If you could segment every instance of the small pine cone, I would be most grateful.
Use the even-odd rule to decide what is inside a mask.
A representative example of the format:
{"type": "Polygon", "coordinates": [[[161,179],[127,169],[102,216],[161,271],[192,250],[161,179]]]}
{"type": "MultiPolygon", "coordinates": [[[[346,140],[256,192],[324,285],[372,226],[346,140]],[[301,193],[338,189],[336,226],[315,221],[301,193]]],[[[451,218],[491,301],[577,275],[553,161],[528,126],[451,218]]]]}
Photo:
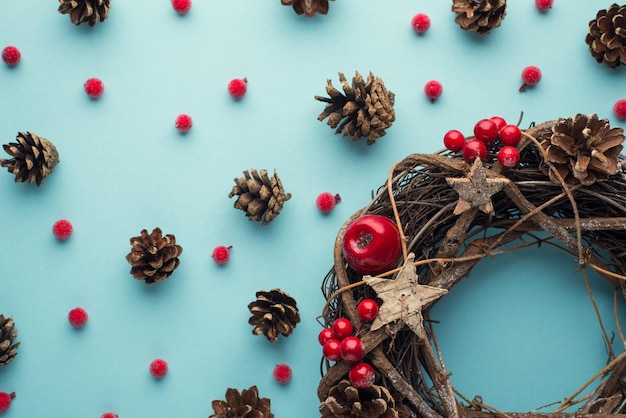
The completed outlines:
{"type": "Polygon", "coordinates": [[[17,350],[21,343],[13,341],[19,336],[17,330],[15,327],[14,322],[12,317],[7,318],[3,315],[0,314],[0,367],[4,367],[11,363],[17,354],[17,350]]]}
{"type": "MultiPolygon", "coordinates": [[[[547,155],[547,159],[555,168],[567,184],[577,184],[590,185],[597,181],[604,180],[610,175],[616,175],[620,169],[619,158],[625,138],[623,128],[616,127],[611,128],[607,119],[599,119],[596,114],[588,115],[578,114],[571,118],[565,119],[558,119],[552,128],[552,135],[546,135],[541,144],[547,155]]],[[[540,166],[541,170],[548,175],[553,182],[560,183],[558,176],[544,162],[540,166]]]]}
{"type": "Polygon", "coordinates": [[[58,11],[62,14],[70,14],[71,22],[77,25],[87,22],[91,28],[98,22],[103,22],[107,17],[110,6],[110,0],[59,0],[60,5],[58,11]]]}
{"type": "Polygon", "coordinates": [[[372,385],[365,389],[359,389],[351,385],[350,381],[343,379],[337,385],[331,388],[327,397],[320,405],[319,410],[322,417],[335,418],[345,417],[366,418],[399,418],[399,414],[395,407],[395,401],[388,389],[382,386],[372,385]]]}
{"type": "Polygon", "coordinates": [[[264,334],[270,342],[276,342],[279,335],[289,336],[300,321],[300,316],[295,299],[286,293],[279,289],[274,289],[268,292],[264,291],[260,291],[256,293],[257,299],[249,304],[248,308],[252,314],[248,321],[249,324],[254,326],[252,333],[256,335],[264,334]]]}
{"type": "Polygon", "coordinates": [[[15,182],[23,182],[36,183],[39,187],[48,175],[50,175],[59,161],[58,151],[52,142],[31,132],[23,133],[19,132],[16,138],[17,142],[3,145],[4,150],[13,158],[9,159],[0,159],[0,166],[7,168],[9,172],[15,175],[15,182]]]}
{"type": "Polygon", "coordinates": [[[295,12],[299,15],[306,14],[306,16],[310,18],[314,16],[315,13],[319,13],[324,15],[328,14],[329,6],[328,0],[281,0],[282,5],[288,6],[292,6],[295,12]]]}
{"type": "Polygon", "coordinates": [[[273,418],[274,414],[270,411],[271,401],[269,398],[259,398],[258,393],[258,388],[253,386],[248,389],[244,389],[241,393],[236,389],[228,388],[226,392],[226,400],[215,400],[211,403],[215,413],[208,418],[273,418]]]}
{"type": "Polygon", "coordinates": [[[163,238],[161,228],[155,228],[150,235],[146,229],[142,230],[140,236],[132,237],[130,241],[132,247],[130,252],[126,257],[127,261],[132,265],[130,272],[135,279],[144,280],[146,284],[152,284],[164,280],[170,276],[180,263],[179,257],[182,253],[183,249],[180,245],[176,245],[176,240],[174,235],[168,234],[163,238]]]}
{"type": "Polygon", "coordinates": [[[344,94],[338,91],[332,84],[331,79],[327,80],[326,92],[330,97],[315,96],[316,100],[328,103],[323,111],[318,117],[319,122],[328,117],[328,124],[332,129],[336,128],[335,134],[343,133],[343,137],[352,136],[353,141],[358,141],[363,137],[367,137],[367,145],[372,145],[379,138],[386,134],[386,129],[390,127],[395,119],[394,102],[395,94],[387,90],[382,79],[376,77],[370,72],[366,82],[357,70],[351,86],[343,73],[338,73],[344,94]]]}
{"type": "Polygon", "coordinates": [[[488,33],[493,29],[499,27],[506,14],[506,0],[453,0],[452,11],[458,14],[454,21],[460,25],[462,29],[483,35],[488,33]]]}
{"type": "Polygon", "coordinates": [[[274,170],[273,178],[269,178],[267,170],[260,170],[260,174],[255,168],[249,171],[243,171],[244,177],[234,178],[236,184],[228,195],[229,197],[238,196],[234,204],[235,208],[246,212],[246,215],[250,221],[261,221],[263,225],[267,225],[278,216],[282,209],[285,202],[291,198],[291,194],[285,192],[281,181],[274,170]]]}
{"type": "Polygon", "coordinates": [[[626,65],[626,5],[621,6],[614,4],[607,9],[600,10],[595,19],[589,22],[589,31],[585,40],[589,47],[591,54],[598,63],[603,63],[609,67],[614,68],[622,65],[626,65]]]}

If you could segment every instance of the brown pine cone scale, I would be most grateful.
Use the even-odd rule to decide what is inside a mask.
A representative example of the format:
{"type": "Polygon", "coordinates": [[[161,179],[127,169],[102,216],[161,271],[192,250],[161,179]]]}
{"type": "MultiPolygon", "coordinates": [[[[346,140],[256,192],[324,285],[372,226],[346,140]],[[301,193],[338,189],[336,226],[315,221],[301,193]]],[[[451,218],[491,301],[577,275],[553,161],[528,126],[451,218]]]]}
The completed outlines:
{"type": "Polygon", "coordinates": [[[360,418],[399,418],[399,414],[395,407],[395,401],[388,389],[382,386],[372,385],[364,389],[359,389],[352,385],[349,381],[344,379],[340,381],[337,385],[331,388],[327,397],[319,406],[320,413],[322,418],[347,418],[351,417],[360,418]]]}
{"type": "Polygon", "coordinates": [[[602,63],[613,69],[621,65],[626,65],[626,5],[621,6],[614,4],[607,9],[600,10],[595,19],[589,22],[589,31],[585,40],[589,47],[591,54],[598,63],[602,63]]]}
{"type": "Polygon", "coordinates": [[[254,326],[252,333],[255,335],[265,335],[270,342],[276,342],[280,334],[287,337],[291,334],[296,326],[300,321],[299,311],[295,299],[280,289],[274,289],[268,292],[264,291],[260,291],[256,293],[257,299],[249,304],[248,308],[252,314],[248,321],[249,324],[254,326]]]}
{"type": "Polygon", "coordinates": [[[59,0],[60,4],[58,10],[60,14],[69,14],[72,22],[76,25],[87,23],[91,27],[95,26],[97,22],[102,22],[107,18],[110,6],[110,0],[59,0]]]}
{"type": "Polygon", "coordinates": [[[462,29],[482,35],[487,34],[493,29],[499,27],[506,14],[506,0],[453,0],[452,11],[458,14],[455,21],[462,29]]]}
{"type": "Polygon", "coordinates": [[[14,340],[19,336],[12,317],[6,318],[4,315],[0,314],[0,367],[4,367],[11,363],[17,354],[17,350],[21,343],[14,340]]]}
{"type": "Polygon", "coordinates": [[[324,15],[328,14],[329,6],[328,0],[281,0],[282,5],[288,6],[292,6],[294,11],[299,15],[305,14],[309,18],[313,17],[315,13],[319,13],[324,15]]]}
{"type": "Polygon", "coordinates": [[[0,166],[7,168],[9,172],[15,175],[15,182],[23,182],[36,183],[37,187],[41,185],[46,177],[50,175],[59,161],[58,151],[52,142],[47,139],[30,132],[19,132],[16,138],[16,142],[3,145],[4,150],[13,158],[7,159],[0,159],[0,166]]]}
{"type": "Polygon", "coordinates": [[[244,389],[241,393],[236,389],[232,388],[228,388],[226,392],[226,400],[215,400],[211,403],[215,413],[208,418],[274,418],[274,414],[270,411],[271,401],[269,398],[259,398],[258,390],[257,386],[253,386],[248,389],[244,389]]]}
{"type": "Polygon", "coordinates": [[[264,227],[277,217],[281,211],[285,202],[291,198],[291,194],[285,192],[284,188],[280,179],[277,175],[275,170],[273,177],[269,177],[267,170],[259,170],[252,169],[249,171],[243,171],[244,177],[234,178],[236,184],[229,194],[229,198],[236,196],[238,197],[234,204],[235,208],[244,211],[250,221],[260,221],[264,227]]]}
{"type": "Polygon", "coordinates": [[[130,241],[132,248],[126,258],[131,265],[131,274],[135,279],[142,280],[147,284],[152,284],[167,279],[179,265],[180,261],[178,257],[182,254],[183,250],[181,246],[176,244],[176,239],[174,235],[170,234],[163,236],[162,232],[160,228],[155,228],[149,235],[146,229],[142,230],[140,236],[132,237],[130,241]]]}

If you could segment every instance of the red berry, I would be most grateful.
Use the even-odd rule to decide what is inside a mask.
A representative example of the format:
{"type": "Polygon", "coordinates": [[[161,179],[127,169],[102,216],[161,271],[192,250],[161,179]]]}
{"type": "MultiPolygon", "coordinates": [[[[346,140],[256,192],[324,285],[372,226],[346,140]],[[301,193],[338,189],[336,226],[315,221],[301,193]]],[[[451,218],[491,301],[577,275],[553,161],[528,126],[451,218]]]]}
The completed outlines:
{"type": "Polygon", "coordinates": [[[430,101],[434,103],[436,99],[442,95],[443,90],[443,86],[439,81],[435,80],[431,80],[426,83],[424,87],[424,91],[426,96],[430,99],[430,101]]]}
{"type": "Polygon", "coordinates": [[[328,340],[332,339],[336,339],[336,337],[333,332],[331,328],[325,328],[319,333],[318,338],[319,343],[323,346],[328,340]]]}
{"type": "Polygon", "coordinates": [[[535,4],[538,10],[542,12],[544,12],[548,10],[552,7],[553,3],[553,0],[535,0],[535,4]]]}
{"type": "Polygon", "coordinates": [[[274,367],[273,375],[276,381],[281,384],[286,384],[291,380],[292,376],[292,370],[290,366],[286,364],[279,364],[274,367]]]}
{"type": "Polygon", "coordinates": [[[217,264],[222,265],[226,264],[229,260],[230,256],[230,250],[232,249],[232,245],[227,247],[222,245],[219,246],[215,247],[212,253],[212,257],[217,264]]]}
{"type": "Polygon", "coordinates": [[[14,392],[10,393],[2,392],[0,392],[0,412],[4,412],[8,410],[10,408],[12,401],[15,397],[16,396],[14,392]]]}
{"type": "Polygon", "coordinates": [[[518,126],[510,124],[505,126],[501,129],[499,133],[500,141],[505,145],[516,146],[521,139],[522,133],[518,126]]]}
{"type": "Polygon", "coordinates": [[[497,155],[498,160],[503,167],[509,168],[516,167],[520,160],[520,156],[519,152],[514,146],[506,146],[502,147],[499,151],[497,155]]]}
{"type": "Polygon", "coordinates": [[[73,231],[73,226],[68,220],[62,219],[57,221],[53,224],[52,231],[55,237],[60,240],[64,240],[68,239],[71,235],[73,231]]]}
{"type": "Polygon", "coordinates": [[[332,330],[334,334],[337,338],[341,340],[351,335],[353,331],[353,326],[349,319],[345,318],[338,318],[333,322],[332,326],[332,330]]]}
{"type": "Polygon", "coordinates": [[[356,362],[362,359],[365,353],[364,345],[361,339],[357,337],[353,336],[348,336],[341,341],[340,348],[340,352],[341,358],[349,362],[356,362]]]}
{"type": "Polygon", "coordinates": [[[412,18],[411,25],[413,29],[416,33],[421,34],[425,33],[430,27],[431,23],[430,19],[428,15],[422,13],[418,13],[412,18]]]}
{"type": "Polygon", "coordinates": [[[475,124],[474,128],[474,132],[476,139],[483,141],[481,142],[489,143],[497,139],[498,135],[498,128],[496,124],[493,120],[489,119],[482,119],[475,124]]]}
{"type": "Polygon", "coordinates": [[[162,378],[167,374],[168,370],[168,364],[165,360],[161,359],[154,359],[150,364],[150,365],[149,369],[152,376],[158,379],[162,378]]]}
{"type": "Polygon", "coordinates": [[[179,115],[178,115],[175,122],[175,126],[180,132],[184,133],[189,131],[192,127],[192,117],[186,114],[181,114],[179,115]]]}
{"type": "Polygon", "coordinates": [[[96,78],[89,78],[84,84],[84,89],[86,93],[89,97],[94,99],[99,97],[103,94],[104,90],[104,84],[100,79],[96,78]]]}
{"type": "Polygon", "coordinates": [[[444,145],[448,150],[455,151],[461,150],[465,141],[465,137],[460,131],[456,130],[450,130],[445,134],[443,139],[444,145]]]}
{"type": "Polygon", "coordinates": [[[626,99],[619,99],[615,104],[613,108],[613,111],[616,117],[620,119],[626,119],[626,99]]]}
{"type": "Polygon", "coordinates": [[[185,14],[190,10],[192,3],[191,5],[191,0],[172,0],[172,6],[175,11],[180,14],[185,14]]]}
{"type": "Polygon", "coordinates": [[[322,349],[323,355],[325,358],[331,361],[336,361],[341,358],[340,349],[341,344],[339,340],[333,338],[325,342],[322,349]]]}
{"type": "Polygon", "coordinates": [[[499,130],[500,130],[507,124],[504,118],[503,118],[499,116],[494,116],[490,118],[496,125],[498,129],[499,130]]]}
{"type": "Polygon", "coordinates": [[[484,160],[487,154],[487,150],[484,142],[476,139],[471,139],[473,140],[466,141],[462,149],[462,156],[467,162],[472,163],[478,158],[484,160]]]}
{"type": "Polygon", "coordinates": [[[324,192],[317,196],[316,203],[317,208],[323,213],[326,214],[332,211],[336,204],[340,202],[341,198],[339,194],[334,195],[328,192],[324,192]]]}
{"type": "Polygon", "coordinates": [[[71,310],[68,314],[68,320],[71,325],[76,328],[81,328],[87,323],[88,319],[88,314],[85,309],[81,308],[82,307],[78,307],[71,310]]]}
{"type": "Polygon", "coordinates": [[[528,66],[523,69],[521,77],[522,77],[523,84],[519,89],[520,92],[525,92],[527,87],[535,86],[541,80],[542,76],[541,70],[535,66],[528,66]]]}
{"type": "Polygon", "coordinates": [[[118,418],[118,415],[112,412],[108,412],[101,415],[101,418],[118,418]]]}
{"type": "Polygon", "coordinates": [[[373,384],[375,380],[375,373],[373,368],[368,363],[361,362],[352,366],[349,371],[349,379],[352,385],[359,389],[363,389],[367,388],[373,384]]]}
{"type": "Polygon", "coordinates": [[[379,310],[379,306],[375,300],[371,299],[364,299],[358,304],[357,309],[358,313],[360,317],[363,321],[371,321],[375,319],[378,314],[379,310]]]}
{"type": "Polygon", "coordinates": [[[246,94],[247,90],[247,78],[239,79],[237,78],[230,81],[227,88],[229,93],[233,98],[238,99],[242,98],[246,94]]]}
{"type": "Polygon", "coordinates": [[[2,58],[5,63],[10,66],[14,66],[18,64],[21,58],[21,54],[17,47],[11,46],[6,46],[2,51],[2,58]]]}

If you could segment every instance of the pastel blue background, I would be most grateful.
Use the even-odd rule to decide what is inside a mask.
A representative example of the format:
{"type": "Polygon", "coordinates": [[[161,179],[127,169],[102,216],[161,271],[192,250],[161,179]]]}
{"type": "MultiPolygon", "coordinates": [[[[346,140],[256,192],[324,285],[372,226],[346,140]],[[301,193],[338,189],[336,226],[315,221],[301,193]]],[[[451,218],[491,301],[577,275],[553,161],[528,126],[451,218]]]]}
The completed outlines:
{"type": "MultiPolygon", "coordinates": [[[[455,24],[449,1],[339,0],[331,3],[328,16],[300,17],[278,0],[195,0],[189,15],[177,16],[167,0],[113,0],[108,20],[94,28],[73,26],[54,0],[24,0],[0,2],[0,47],[15,45],[22,51],[22,61],[14,69],[0,64],[0,137],[3,144],[14,140],[17,131],[32,131],[55,142],[62,161],[42,187],[15,183],[5,169],[0,175],[0,313],[14,316],[22,342],[16,362],[0,371],[0,391],[17,391],[17,398],[5,417],[97,417],[110,410],[123,417],[208,417],[213,399],[223,399],[225,388],[258,385],[261,396],[270,397],[276,417],[318,417],[316,392],[321,352],[316,340],[320,327],[316,320],[322,308],[321,282],[332,263],[332,246],[339,226],[369,201],[371,192],[383,183],[392,164],[413,152],[436,152],[446,131],[454,128],[469,133],[476,120],[498,114],[515,123],[524,110],[523,126],[577,113],[597,113],[617,124],[611,110],[615,101],[626,96],[626,72],[600,66],[591,57],[584,42],[588,21],[612,1],[559,0],[548,14],[538,13],[532,0],[511,1],[503,25],[484,38],[464,32],[455,24]],[[380,76],[396,95],[396,122],[374,147],[344,139],[316,119],[324,106],[312,97],[324,93],[327,77],[336,82],[338,70],[351,77],[355,70],[380,76]],[[279,217],[266,228],[248,221],[227,196],[235,178],[248,168],[276,170],[292,197],[279,217]],[[151,287],[131,278],[126,260],[130,237],[158,226],[175,236],[184,249],[179,268],[169,280],[151,287]],[[252,335],[247,306],[258,290],[280,287],[297,298],[302,318],[293,335],[274,344],[252,335]],[[343,200],[329,216],[322,216],[315,207],[315,198],[322,190],[341,194],[343,200]],[[544,73],[540,85],[519,94],[521,69],[536,64],[544,73]],[[227,96],[226,85],[231,78],[246,76],[249,81],[249,93],[238,103],[227,96]],[[85,329],[73,330],[66,321],[67,312],[78,305],[87,309],[91,318],[85,329]],[[51,234],[51,225],[60,218],[70,219],[76,231],[68,241],[60,243],[51,234]],[[220,268],[209,258],[212,248],[219,244],[234,245],[231,262],[220,268]],[[89,77],[101,77],[107,89],[99,100],[90,100],[81,87],[89,77]],[[438,78],[444,85],[444,95],[433,105],[421,93],[425,81],[438,78]],[[420,11],[432,17],[432,29],[422,37],[412,32],[409,20],[420,11]],[[171,372],[160,382],[149,376],[148,365],[156,356],[168,360],[171,372]],[[272,372],[276,363],[290,363],[295,375],[286,387],[273,382],[272,372]],[[174,130],[174,118],[181,112],[193,116],[194,128],[185,136],[174,130]]],[[[504,410],[528,410],[564,398],[603,366],[607,354],[580,275],[570,275],[577,266],[565,256],[545,249],[485,261],[431,313],[454,385],[470,398],[481,393],[485,402],[504,410]]],[[[595,293],[612,331],[612,291],[601,284],[595,293]]]]}

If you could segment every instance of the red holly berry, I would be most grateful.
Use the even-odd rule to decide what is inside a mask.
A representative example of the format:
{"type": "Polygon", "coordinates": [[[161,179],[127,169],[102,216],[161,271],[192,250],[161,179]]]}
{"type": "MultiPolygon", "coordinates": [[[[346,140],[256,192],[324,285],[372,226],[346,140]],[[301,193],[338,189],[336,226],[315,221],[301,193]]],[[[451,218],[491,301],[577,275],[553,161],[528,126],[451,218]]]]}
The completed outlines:
{"type": "Polygon", "coordinates": [[[76,328],[81,328],[87,323],[88,319],[88,314],[85,309],[81,308],[82,307],[78,307],[71,310],[68,314],[68,320],[71,325],[76,328]]]}
{"type": "Polygon", "coordinates": [[[89,78],[84,84],[84,89],[86,93],[89,97],[94,99],[99,97],[103,94],[104,90],[104,84],[100,79],[96,78],[89,78]]]}
{"type": "Polygon", "coordinates": [[[442,95],[443,90],[443,86],[439,81],[435,80],[430,80],[425,84],[424,89],[425,94],[430,100],[430,101],[434,103],[436,99],[442,95]]]}
{"type": "Polygon", "coordinates": [[[478,158],[482,160],[486,159],[487,151],[485,143],[477,139],[473,139],[465,142],[461,151],[463,157],[468,163],[472,163],[478,158]]]}
{"type": "Polygon", "coordinates": [[[4,412],[6,411],[10,408],[12,401],[15,397],[16,396],[14,392],[9,393],[5,392],[0,392],[0,412],[4,412]]]}
{"type": "Polygon", "coordinates": [[[546,12],[547,11],[551,8],[553,4],[553,0],[535,0],[535,4],[538,10],[542,12],[546,12]]]}
{"type": "Polygon", "coordinates": [[[375,380],[375,372],[373,368],[369,364],[362,362],[352,365],[349,371],[349,379],[352,385],[359,389],[363,389],[367,388],[373,384],[375,380]]]}
{"type": "Polygon", "coordinates": [[[175,11],[180,14],[185,14],[190,10],[192,3],[191,5],[191,0],[172,0],[172,6],[175,11]]]}
{"type": "Polygon", "coordinates": [[[613,108],[613,111],[616,117],[620,119],[626,119],[626,99],[619,99],[615,104],[613,108]]]}
{"type": "Polygon", "coordinates": [[[332,339],[336,339],[336,337],[333,332],[331,328],[325,328],[319,333],[318,338],[318,342],[323,346],[328,340],[332,339]]]}
{"type": "Polygon", "coordinates": [[[316,206],[322,213],[326,214],[332,211],[336,204],[340,202],[341,198],[339,194],[334,195],[328,192],[324,192],[319,194],[316,200],[316,206]]]}
{"type": "Polygon", "coordinates": [[[341,340],[351,335],[353,331],[353,326],[349,319],[345,318],[338,318],[333,322],[332,326],[332,330],[334,334],[337,338],[341,340]]]}
{"type": "Polygon", "coordinates": [[[323,356],[327,359],[331,361],[336,361],[341,358],[340,347],[341,344],[339,340],[333,338],[325,342],[322,349],[323,356]]]}
{"type": "Polygon", "coordinates": [[[6,46],[2,51],[2,58],[5,63],[10,66],[14,66],[18,64],[21,58],[21,54],[18,48],[14,46],[6,46]]]}
{"type": "Polygon", "coordinates": [[[230,256],[230,250],[232,249],[232,245],[227,247],[222,245],[219,246],[215,247],[213,251],[212,252],[212,257],[214,260],[218,265],[222,265],[226,264],[229,260],[230,256]]]}
{"type": "Polygon", "coordinates": [[[118,415],[112,412],[108,412],[101,415],[101,418],[118,418],[118,415]]]}
{"type": "Polygon", "coordinates": [[[286,364],[277,364],[274,369],[273,374],[276,381],[281,384],[286,384],[291,380],[292,376],[292,370],[290,366],[286,364]]]}
{"type": "Polygon", "coordinates": [[[358,313],[360,317],[363,321],[371,321],[375,319],[378,314],[379,310],[379,306],[375,300],[371,299],[364,299],[358,304],[357,309],[358,313]]]}
{"type": "Polygon", "coordinates": [[[363,343],[361,339],[357,337],[353,336],[348,336],[341,341],[340,348],[340,352],[341,358],[349,362],[356,362],[362,359],[364,355],[365,351],[363,343]]]}
{"type": "Polygon", "coordinates": [[[500,141],[505,145],[516,146],[521,139],[522,133],[518,126],[510,124],[505,126],[501,129],[499,133],[500,141]]]}
{"type": "Polygon", "coordinates": [[[499,130],[500,130],[507,124],[504,118],[503,118],[499,116],[494,116],[490,118],[496,125],[498,129],[499,130]]]}
{"type": "Polygon", "coordinates": [[[465,137],[460,131],[456,130],[450,130],[445,134],[443,139],[444,145],[448,150],[455,151],[461,150],[465,141],[465,137]]]}
{"type": "Polygon", "coordinates": [[[164,359],[157,358],[150,363],[149,369],[152,376],[158,379],[163,378],[167,374],[168,370],[168,364],[164,359]]]}
{"type": "Polygon", "coordinates": [[[413,29],[416,33],[421,34],[425,33],[430,27],[431,23],[430,19],[428,15],[422,13],[418,13],[412,18],[411,25],[413,29]]]}
{"type": "Polygon", "coordinates": [[[523,69],[521,76],[523,83],[519,89],[520,92],[525,92],[527,87],[535,86],[541,80],[542,76],[541,70],[535,66],[528,66],[523,69]]]}
{"type": "Polygon", "coordinates": [[[228,93],[235,99],[240,99],[246,94],[247,90],[247,78],[239,79],[240,78],[235,78],[228,83],[228,93]]]}
{"type": "Polygon", "coordinates": [[[192,117],[186,114],[181,114],[179,115],[178,115],[175,122],[175,126],[180,132],[184,133],[189,131],[192,127],[192,117]]]}
{"type": "Polygon", "coordinates": [[[519,151],[514,146],[506,146],[502,147],[499,151],[497,155],[498,160],[503,167],[510,168],[517,166],[520,160],[520,156],[519,151]]]}
{"type": "Polygon", "coordinates": [[[475,124],[474,128],[474,132],[476,139],[483,141],[481,142],[489,143],[494,141],[498,136],[498,128],[496,124],[493,120],[489,119],[482,119],[475,124]]]}
{"type": "Polygon", "coordinates": [[[68,239],[71,235],[73,231],[73,226],[68,220],[62,219],[57,221],[53,224],[52,231],[55,237],[60,240],[64,240],[68,239]]]}

